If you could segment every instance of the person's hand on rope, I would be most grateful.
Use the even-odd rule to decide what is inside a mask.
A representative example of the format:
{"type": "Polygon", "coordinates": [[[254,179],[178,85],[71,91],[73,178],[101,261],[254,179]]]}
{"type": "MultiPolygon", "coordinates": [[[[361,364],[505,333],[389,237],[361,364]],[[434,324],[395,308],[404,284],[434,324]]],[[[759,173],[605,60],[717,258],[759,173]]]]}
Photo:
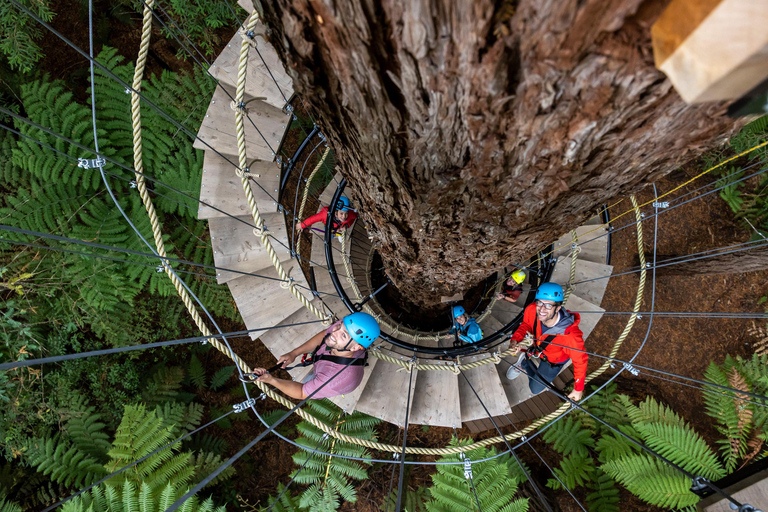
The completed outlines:
{"type": "Polygon", "coordinates": [[[496,300],[503,300],[505,297],[505,295],[501,293],[497,293],[499,294],[496,294],[496,300]]]}
{"type": "Polygon", "coordinates": [[[295,228],[298,233],[299,233],[303,232],[304,228],[303,229],[302,224],[301,222],[297,222],[295,228]]]}
{"type": "Polygon", "coordinates": [[[583,394],[583,391],[579,391],[573,390],[568,394],[568,398],[574,401],[578,401],[582,398],[583,394]]]}
{"type": "Polygon", "coordinates": [[[293,354],[293,352],[289,352],[280,356],[277,361],[278,365],[282,364],[282,368],[285,368],[292,363],[296,359],[296,355],[293,354]]]}
{"type": "Polygon", "coordinates": [[[252,373],[257,376],[257,381],[260,382],[273,385],[276,378],[269,373],[266,368],[255,368],[252,373]]]}
{"type": "Polygon", "coordinates": [[[511,347],[513,350],[512,354],[510,354],[514,356],[520,352],[522,347],[521,347],[519,343],[518,343],[513,347],[511,347]]]}

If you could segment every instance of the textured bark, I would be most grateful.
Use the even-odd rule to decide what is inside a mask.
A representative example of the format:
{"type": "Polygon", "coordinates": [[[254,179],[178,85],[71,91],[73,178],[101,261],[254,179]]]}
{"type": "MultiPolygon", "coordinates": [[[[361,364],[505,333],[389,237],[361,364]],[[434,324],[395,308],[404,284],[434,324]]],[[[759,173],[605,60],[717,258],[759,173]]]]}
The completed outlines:
{"type": "MultiPolygon", "coordinates": [[[[657,276],[674,275],[709,275],[738,274],[768,270],[768,246],[759,246],[755,248],[743,251],[709,257],[709,258],[660,267],[656,269],[657,276]]],[[[665,260],[678,256],[663,256],[657,255],[657,260],[661,266],[665,260]]],[[[646,252],[646,261],[652,261],[652,254],[646,252]]]]}
{"type": "Polygon", "coordinates": [[[507,1],[401,0],[276,0],[257,4],[271,30],[271,39],[293,76],[296,92],[318,113],[320,125],[337,152],[340,169],[349,182],[348,191],[380,246],[388,274],[401,292],[422,305],[467,289],[500,265],[519,262],[587,218],[601,202],[636,191],[716,144],[722,143],[734,126],[724,115],[723,104],[687,107],[653,64],[649,28],[668,2],[661,0],[520,0],[517,5],[507,1]]]}

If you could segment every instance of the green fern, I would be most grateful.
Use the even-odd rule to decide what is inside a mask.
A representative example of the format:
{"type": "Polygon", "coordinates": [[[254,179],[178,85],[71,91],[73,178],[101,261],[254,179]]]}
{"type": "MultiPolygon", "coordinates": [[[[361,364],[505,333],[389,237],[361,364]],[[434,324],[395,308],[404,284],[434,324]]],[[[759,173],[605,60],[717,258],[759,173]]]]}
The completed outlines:
{"type": "Polygon", "coordinates": [[[6,500],[4,495],[0,492],[0,512],[22,512],[22,508],[17,504],[6,500]]]}
{"type": "Polygon", "coordinates": [[[162,418],[165,426],[171,429],[171,436],[178,437],[195,429],[200,425],[203,417],[203,405],[195,403],[184,404],[177,402],[167,402],[162,405],[156,406],[155,412],[158,417],[162,418]]]}
{"type": "Polygon", "coordinates": [[[142,401],[149,406],[175,400],[181,387],[181,383],[184,378],[185,373],[183,369],[179,367],[167,367],[163,366],[158,368],[150,377],[145,384],[145,390],[142,396],[142,401]]]}
{"type": "MultiPolygon", "coordinates": [[[[160,512],[164,511],[186,492],[186,488],[182,488],[171,483],[166,484],[160,491],[153,491],[149,485],[145,484],[135,485],[129,480],[118,486],[97,487],[66,503],[61,508],[62,512],[88,512],[103,511],[126,512],[136,511],[147,512],[160,512]]],[[[210,498],[200,504],[198,497],[192,496],[178,510],[185,512],[227,512],[224,506],[216,507],[210,498]]]]}
{"type": "Polygon", "coordinates": [[[275,496],[269,496],[268,501],[268,506],[261,509],[262,512],[266,512],[266,510],[270,509],[275,512],[303,512],[306,510],[300,506],[298,497],[294,496],[289,492],[286,492],[280,496],[280,500],[276,502],[277,496],[284,492],[285,486],[282,484],[278,484],[277,493],[275,496]]]}
{"type": "MultiPolygon", "coordinates": [[[[211,474],[223,464],[222,456],[211,453],[199,452],[192,457],[190,462],[194,469],[194,476],[191,483],[198,483],[211,474]]],[[[234,467],[230,466],[223,471],[204,487],[209,487],[217,484],[231,478],[235,473],[234,467]]]]}
{"type": "MultiPolygon", "coordinates": [[[[511,464],[517,464],[507,455],[480,463],[472,464],[473,480],[482,511],[528,511],[528,499],[515,499],[519,481],[510,471],[511,464]]],[[[433,484],[429,489],[431,499],[426,504],[426,509],[431,512],[476,511],[477,505],[470,484],[465,478],[463,465],[438,465],[436,473],[431,476],[433,484]]],[[[496,455],[494,449],[480,448],[465,453],[472,460],[483,459],[496,455]]],[[[461,462],[459,455],[451,455],[441,458],[439,462],[461,462]]],[[[459,444],[454,438],[450,446],[455,446],[459,444]]],[[[460,444],[468,444],[469,440],[460,444]]]]}
{"type": "Polygon", "coordinates": [[[613,479],[597,467],[594,473],[592,479],[586,486],[592,491],[586,495],[586,500],[588,508],[590,512],[619,512],[619,490],[615,487],[613,479]]]}
{"type": "Polygon", "coordinates": [[[188,377],[190,382],[194,385],[201,389],[205,387],[206,383],[206,373],[204,368],[197,356],[193,354],[190,361],[188,377]]]}
{"type": "Polygon", "coordinates": [[[699,501],[699,497],[690,491],[691,481],[676,470],[654,457],[644,454],[626,456],[603,464],[601,468],[605,473],[622,484],[631,492],[650,504],[665,508],[682,509],[694,505],[699,501]]]}
{"type": "Polygon", "coordinates": [[[229,443],[224,439],[203,433],[199,433],[189,438],[189,441],[185,441],[185,448],[190,451],[197,452],[206,452],[218,455],[224,455],[227,451],[229,447],[229,443]]]}
{"type": "Polygon", "coordinates": [[[218,370],[214,375],[211,380],[209,384],[209,389],[216,390],[223,386],[232,376],[235,370],[235,366],[227,366],[218,370]]]}
{"type": "Polygon", "coordinates": [[[27,448],[26,454],[29,464],[36,467],[39,472],[50,477],[54,481],[69,487],[83,487],[89,485],[108,474],[102,464],[67,442],[56,437],[45,440],[38,439],[30,442],[27,448]]]}
{"type": "Polygon", "coordinates": [[[582,427],[581,421],[577,420],[570,416],[563,421],[559,421],[550,428],[545,431],[543,436],[544,440],[553,444],[554,449],[566,456],[574,453],[584,457],[588,456],[589,448],[594,447],[594,440],[591,431],[582,427]]]}
{"type": "MultiPolygon", "coordinates": [[[[318,507],[331,505],[337,502],[338,497],[353,504],[356,500],[356,493],[350,481],[367,479],[367,472],[363,463],[348,459],[321,457],[300,449],[293,457],[294,462],[299,466],[306,464],[304,468],[296,477],[296,483],[308,485],[308,489],[301,494],[300,501],[301,506],[314,510],[318,507]]],[[[309,413],[327,424],[335,425],[340,433],[373,441],[377,439],[374,427],[380,421],[358,412],[345,416],[337,406],[327,399],[310,401],[308,407],[309,413]]],[[[335,454],[353,457],[370,458],[370,452],[363,447],[324,437],[323,432],[309,422],[303,421],[297,425],[298,431],[303,435],[296,440],[299,445],[314,448],[318,446],[325,451],[331,451],[335,454]]]]}
{"type": "Polygon", "coordinates": [[[547,481],[547,486],[556,490],[562,488],[561,481],[569,489],[573,489],[578,486],[582,486],[589,482],[595,469],[594,462],[591,457],[588,457],[580,453],[575,452],[564,458],[558,468],[554,468],[553,471],[557,478],[552,478],[547,481]]]}

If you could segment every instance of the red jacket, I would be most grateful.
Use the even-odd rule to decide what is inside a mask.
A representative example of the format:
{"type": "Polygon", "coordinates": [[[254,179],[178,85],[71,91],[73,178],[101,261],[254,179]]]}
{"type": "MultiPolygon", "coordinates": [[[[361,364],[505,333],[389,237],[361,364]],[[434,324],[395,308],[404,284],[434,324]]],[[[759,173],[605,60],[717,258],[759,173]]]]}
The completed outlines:
{"type": "MultiPolygon", "coordinates": [[[[327,216],[329,211],[328,207],[324,206],[318,213],[305,219],[301,224],[302,229],[305,229],[314,224],[322,221],[324,227],[327,220],[327,216]]],[[[358,216],[356,212],[349,210],[349,214],[346,221],[339,223],[334,217],[333,224],[334,231],[342,228],[350,228],[358,216]]]]}
{"type": "MultiPolygon", "coordinates": [[[[573,362],[573,367],[575,382],[574,391],[583,391],[584,387],[587,368],[588,355],[584,352],[583,332],[579,329],[580,317],[579,313],[569,312],[574,318],[574,322],[565,329],[565,333],[556,336],[544,351],[547,361],[554,364],[563,363],[570,358],[573,362]]],[[[533,333],[534,325],[536,324],[536,306],[534,302],[525,308],[523,321],[512,337],[512,341],[519,343],[527,333],[532,333],[537,340],[543,340],[546,335],[541,335],[541,323],[538,321],[537,332],[533,333]]]]}

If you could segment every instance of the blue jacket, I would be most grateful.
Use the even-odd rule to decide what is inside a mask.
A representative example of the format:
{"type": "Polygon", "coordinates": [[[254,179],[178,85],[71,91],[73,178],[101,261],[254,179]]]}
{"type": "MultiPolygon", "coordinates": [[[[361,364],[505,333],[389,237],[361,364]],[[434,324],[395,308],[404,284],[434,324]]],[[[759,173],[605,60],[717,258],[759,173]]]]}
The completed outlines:
{"type": "Polygon", "coordinates": [[[481,328],[473,318],[469,318],[466,323],[462,326],[455,322],[454,327],[452,327],[449,333],[454,333],[458,328],[458,337],[466,343],[474,343],[481,340],[483,336],[481,328]]]}

